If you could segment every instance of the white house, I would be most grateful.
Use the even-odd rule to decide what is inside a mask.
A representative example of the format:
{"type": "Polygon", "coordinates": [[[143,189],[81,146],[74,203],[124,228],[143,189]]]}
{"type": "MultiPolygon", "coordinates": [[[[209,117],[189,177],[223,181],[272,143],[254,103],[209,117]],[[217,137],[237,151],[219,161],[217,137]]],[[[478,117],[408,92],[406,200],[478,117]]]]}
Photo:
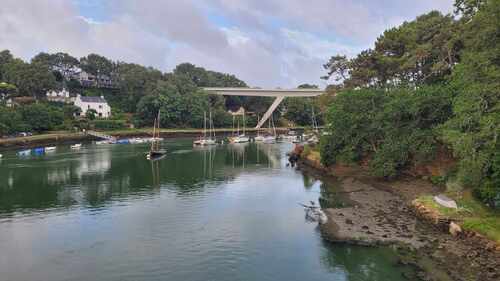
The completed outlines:
{"type": "Polygon", "coordinates": [[[102,95],[101,97],[94,96],[85,96],[77,95],[74,105],[81,109],[80,115],[85,116],[87,110],[92,109],[96,110],[98,118],[109,118],[111,115],[111,109],[107,102],[102,95]]]}
{"type": "Polygon", "coordinates": [[[47,100],[57,102],[71,103],[72,102],[74,98],[71,98],[69,91],[64,88],[60,91],[57,91],[53,90],[46,92],[47,100]]]}

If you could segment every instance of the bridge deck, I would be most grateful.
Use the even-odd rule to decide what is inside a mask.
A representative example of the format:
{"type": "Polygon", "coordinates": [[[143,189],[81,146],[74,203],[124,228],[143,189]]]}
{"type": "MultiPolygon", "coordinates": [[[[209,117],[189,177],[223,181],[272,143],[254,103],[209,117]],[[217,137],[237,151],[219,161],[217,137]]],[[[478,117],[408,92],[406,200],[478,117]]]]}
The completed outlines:
{"type": "Polygon", "coordinates": [[[270,89],[248,88],[204,88],[204,90],[214,94],[232,96],[253,96],[276,97],[311,97],[318,96],[325,93],[325,90],[315,89],[270,89]]]}

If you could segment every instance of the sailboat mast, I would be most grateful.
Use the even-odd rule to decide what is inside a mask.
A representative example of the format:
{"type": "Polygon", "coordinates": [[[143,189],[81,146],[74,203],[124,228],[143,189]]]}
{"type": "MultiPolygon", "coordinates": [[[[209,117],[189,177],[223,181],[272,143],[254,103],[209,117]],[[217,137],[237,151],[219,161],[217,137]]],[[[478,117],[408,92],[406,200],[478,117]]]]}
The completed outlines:
{"type": "Polygon", "coordinates": [[[210,131],[211,138],[212,136],[214,140],[215,138],[215,130],[212,117],[212,113],[210,110],[209,115],[209,121],[211,133],[210,131]]]}
{"type": "Polygon", "coordinates": [[[156,122],[158,127],[157,130],[157,135],[158,133],[157,140],[155,142],[156,146],[156,150],[160,149],[159,148],[159,144],[160,132],[160,109],[158,112],[157,118],[157,122],[156,122]]]}
{"type": "Polygon", "coordinates": [[[245,121],[245,109],[243,112],[243,135],[245,135],[246,124],[245,121]]]}
{"type": "Polygon", "coordinates": [[[204,126],[203,135],[203,139],[206,139],[207,121],[206,115],[206,111],[204,111],[204,126]]]}
{"type": "Polygon", "coordinates": [[[154,149],[155,136],[156,124],[156,118],[154,119],[153,134],[153,138],[151,144],[151,151],[155,150],[154,149]]]}

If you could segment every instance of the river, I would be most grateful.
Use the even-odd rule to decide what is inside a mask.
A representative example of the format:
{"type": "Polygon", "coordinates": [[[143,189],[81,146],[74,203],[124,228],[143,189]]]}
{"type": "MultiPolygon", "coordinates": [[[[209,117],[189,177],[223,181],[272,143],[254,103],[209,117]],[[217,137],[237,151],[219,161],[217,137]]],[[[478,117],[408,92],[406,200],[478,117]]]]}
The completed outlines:
{"type": "Polygon", "coordinates": [[[412,270],[398,265],[395,253],[389,248],[372,248],[328,243],[322,238],[317,224],[306,221],[303,209],[297,204],[318,200],[323,189],[335,188],[336,183],[314,179],[286,165],[286,152],[292,149],[291,143],[221,145],[211,148],[193,148],[191,139],[174,139],[162,143],[169,153],[165,158],[156,162],[147,161],[144,156],[148,144],[98,146],[86,143],[81,150],[71,151],[69,147],[61,146],[55,152],[20,158],[13,152],[4,152],[0,164],[0,281],[49,280],[180,280],[184,281],[209,280],[396,280],[404,280],[403,273],[412,270]]]}

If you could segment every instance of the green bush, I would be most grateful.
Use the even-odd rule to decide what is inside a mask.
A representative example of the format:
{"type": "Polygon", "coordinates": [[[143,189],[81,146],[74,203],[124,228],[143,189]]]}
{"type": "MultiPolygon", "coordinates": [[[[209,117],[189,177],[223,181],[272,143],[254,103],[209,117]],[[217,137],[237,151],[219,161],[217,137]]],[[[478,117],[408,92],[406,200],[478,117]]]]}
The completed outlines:
{"type": "Polygon", "coordinates": [[[431,87],[423,87],[417,90],[402,88],[387,90],[368,89],[352,90],[339,93],[327,112],[327,131],[331,134],[322,138],[320,146],[323,165],[332,165],[339,161],[356,163],[365,158],[370,158],[370,169],[374,175],[389,178],[398,176],[409,164],[425,162],[433,159],[437,145],[434,129],[447,120],[451,114],[451,92],[446,86],[433,86],[431,87]]]}
{"type": "Polygon", "coordinates": [[[123,129],[127,127],[126,125],[126,121],[124,120],[94,120],[93,123],[94,128],[100,130],[108,130],[123,129]]]}

